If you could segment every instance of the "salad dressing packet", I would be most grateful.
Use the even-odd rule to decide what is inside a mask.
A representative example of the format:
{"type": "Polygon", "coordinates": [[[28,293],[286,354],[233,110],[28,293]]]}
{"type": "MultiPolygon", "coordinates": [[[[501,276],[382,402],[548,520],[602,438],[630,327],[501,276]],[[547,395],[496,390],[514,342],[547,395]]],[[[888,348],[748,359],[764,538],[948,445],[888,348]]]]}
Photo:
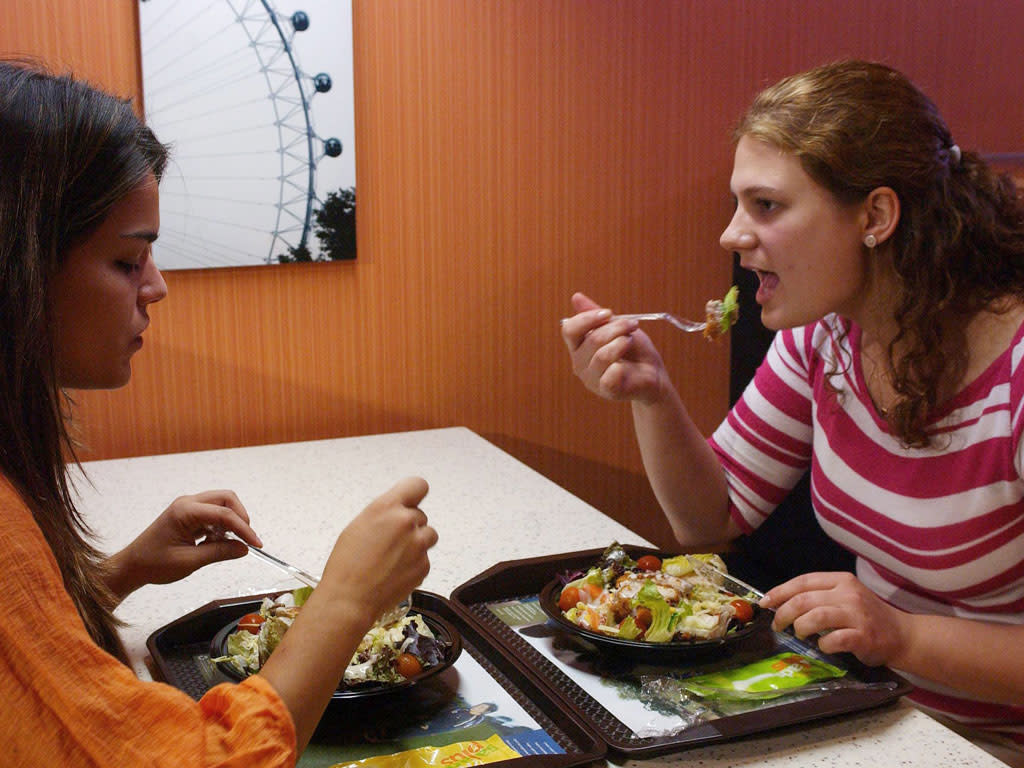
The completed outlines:
{"type": "Polygon", "coordinates": [[[641,699],[648,708],[661,713],[671,712],[679,718],[674,726],[666,730],[663,726],[651,727],[644,732],[644,736],[669,736],[678,734],[695,725],[712,721],[720,717],[752,711],[784,696],[803,696],[817,692],[838,691],[848,686],[859,687],[865,685],[845,677],[845,670],[814,658],[793,652],[785,652],[741,666],[698,674],[688,678],[660,675],[645,675],[641,677],[641,699]]]}
{"type": "Polygon", "coordinates": [[[787,652],[753,662],[744,666],[712,672],[684,679],[678,682],[683,689],[698,697],[726,700],[766,700],[804,691],[823,682],[844,676],[846,671],[835,666],[806,655],[787,652]]]}

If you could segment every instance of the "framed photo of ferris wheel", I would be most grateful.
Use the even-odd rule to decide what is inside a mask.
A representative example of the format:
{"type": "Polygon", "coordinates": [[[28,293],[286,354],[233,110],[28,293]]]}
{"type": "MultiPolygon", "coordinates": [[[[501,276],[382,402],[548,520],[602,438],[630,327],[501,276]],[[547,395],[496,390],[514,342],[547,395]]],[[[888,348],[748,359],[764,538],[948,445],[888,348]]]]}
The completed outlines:
{"type": "Polygon", "coordinates": [[[161,184],[161,233],[153,255],[161,270],[251,266],[355,258],[355,178],[351,0],[138,0],[145,117],[161,141],[171,145],[171,159],[161,184]]]}

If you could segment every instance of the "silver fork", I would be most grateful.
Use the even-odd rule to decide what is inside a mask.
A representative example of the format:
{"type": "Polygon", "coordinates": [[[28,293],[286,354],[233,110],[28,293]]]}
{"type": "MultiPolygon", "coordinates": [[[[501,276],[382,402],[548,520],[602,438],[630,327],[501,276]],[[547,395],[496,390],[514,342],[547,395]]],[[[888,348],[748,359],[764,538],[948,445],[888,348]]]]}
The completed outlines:
{"type": "MultiPolygon", "coordinates": [[[[319,578],[268,553],[248,543],[231,531],[224,531],[222,537],[243,543],[254,556],[290,575],[302,583],[314,588],[319,585],[319,578]]],[[[412,599],[410,595],[397,605],[383,613],[375,622],[375,626],[387,626],[405,617],[409,610],[412,599]]]]}
{"type": "MultiPolygon", "coordinates": [[[[740,595],[745,591],[758,600],[764,597],[765,593],[744,581],[725,572],[710,563],[702,561],[695,557],[684,555],[686,560],[696,573],[714,582],[720,582],[735,594],[740,595]]],[[[831,629],[825,629],[810,638],[821,637],[829,633],[831,629]]],[[[796,634],[791,624],[786,630],[788,634],[796,634]]],[[[767,610],[774,612],[774,608],[768,608],[767,610]]]]}
{"type": "Polygon", "coordinates": [[[268,553],[246,542],[232,531],[223,531],[223,538],[240,542],[244,544],[254,556],[288,574],[305,585],[315,588],[319,585],[319,578],[268,553]]]}
{"type": "Polygon", "coordinates": [[[705,562],[693,555],[683,555],[687,562],[697,574],[715,583],[721,583],[729,588],[729,591],[741,596],[745,593],[748,593],[758,600],[764,597],[764,593],[753,586],[729,574],[710,563],[705,562]]]}
{"type": "Polygon", "coordinates": [[[698,322],[678,317],[669,313],[662,312],[660,313],[642,313],[617,315],[618,318],[632,319],[640,321],[645,320],[663,320],[668,322],[677,328],[685,332],[699,332],[704,331],[707,327],[707,322],[698,322]]]}

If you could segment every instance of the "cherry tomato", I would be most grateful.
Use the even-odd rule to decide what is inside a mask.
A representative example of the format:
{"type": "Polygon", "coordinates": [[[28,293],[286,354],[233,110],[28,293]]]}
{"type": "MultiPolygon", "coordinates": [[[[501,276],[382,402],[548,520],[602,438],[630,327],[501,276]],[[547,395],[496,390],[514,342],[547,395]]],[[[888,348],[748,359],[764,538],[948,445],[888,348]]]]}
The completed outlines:
{"type": "Polygon", "coordinates": [[[741,622],[749,622],[753,617],[753,607],[748,601],[741,599],[735,599],[730,604],[735,612],[735,618],[741,622]]]}
{"type": "Polygon", "coordinates": [[[239,621],[237,627],[238,631],[247,631],[253,634],[258,634],[261,626],[265,622],[265,617],[258,613],[250,613],[243,616],[239,621]]]}
{"type": "Polygon", "coordinates": [[[603,588],[596,584],[590,583],[586,583],[583,585],[583,589],[588,595],[590,600],[596,599],[603,593],[603,588]]]}
{"type": "Polygon", "coordinates": [[[417,657],[409,653],[401,653],[396,660],[396,668],[398,672],[402,677],[409,678],[416,676],[423,670],[422,664],[417,657]]]}
{"type": "Polygon", "coordinates": [[[637,560],[637,567],[645,571],[659,571],[662,565],[661,561],[657,556],[651,555],[644,555],[637,560]]]}
{"type": "Polygon", "coordinates": [[[641,631],[646,631],[650,626],[652,619],[652,614],[650,609],[644,606],[639,606],[636,608],[635,623],[641,631]]]}
{"type": "Polygon", "coordinates": [[[574,586],[567,586],[561,593],[558,603],[560,610],[567,611],[576,606],[579,601],[580,597],[578,588],[574,586]]]}

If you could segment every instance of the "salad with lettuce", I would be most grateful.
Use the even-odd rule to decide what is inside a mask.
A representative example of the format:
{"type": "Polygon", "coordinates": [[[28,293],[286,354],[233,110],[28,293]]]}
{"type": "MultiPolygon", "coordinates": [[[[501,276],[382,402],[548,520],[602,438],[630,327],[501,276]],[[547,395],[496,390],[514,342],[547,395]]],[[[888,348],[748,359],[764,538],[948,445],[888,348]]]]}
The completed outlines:
{"type": "MultiPolygon", "coordinates": [[[[445,648],[420,614],[409,613],[385,626],[374,626],[364,636],[344,674],[344,686],[353,686],[365,683],[399,683],[443,662],[445,648]]],[[[227,636],[225,644],[226,655],[211,659],[216,663],[225,664],[240,677],[245,677],[258,671],[278,645],[312,591],[311,587],[304,587],[274,598],[264,598],[258,612],[247,614],[239,620],[236,630],[227,636]]]]}
{"type": "Polygon", "coordinates": [[[754,616],[754,601],[748,596],[735,595],[710,579],[694,571],[687,557],[708,562],[724,572],[726,564],[715,554],[684,555],[663,559],[649,554],[633,560],[618,543],[613,543],[603,554],[598,563],[564,585],[559,596],[558,607],[564,617],[580,627],[612,637],[657,643],[719,639],[752,621],[754,616]]]}
{"type": "Polygon", "coordinates": [[[727,292],[723,299],[707,301],[705,309],[706,321],[703,336],[710,340],[726,334],[729,330],[739,320],[739,288],[733,284],[727,292]]]}

